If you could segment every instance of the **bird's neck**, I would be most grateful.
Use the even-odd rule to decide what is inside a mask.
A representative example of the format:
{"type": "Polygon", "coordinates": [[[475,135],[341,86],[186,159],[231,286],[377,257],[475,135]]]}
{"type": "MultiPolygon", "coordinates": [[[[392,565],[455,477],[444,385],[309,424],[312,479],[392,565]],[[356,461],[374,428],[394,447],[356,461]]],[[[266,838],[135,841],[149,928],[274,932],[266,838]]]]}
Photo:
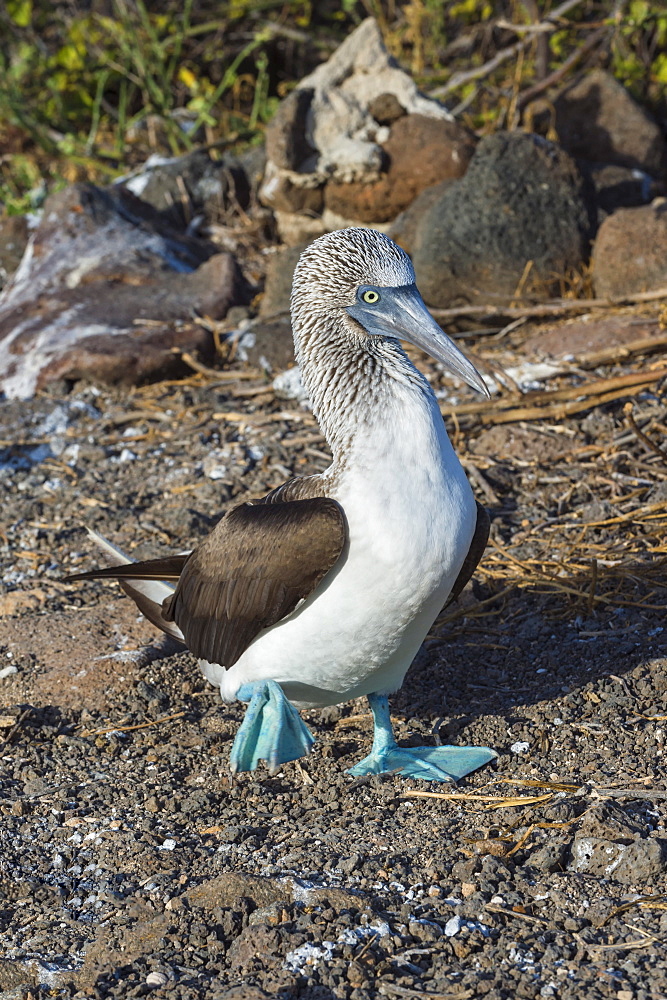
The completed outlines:
{"type": "Polygon", "coordinates": [[[367,336],[351,339],[348,333],[321,327],[309,337],[308,331],[295,331],[295,347],[303,381],[308,393],[314,414],[331,449],[335,465],[339,464],[352,450],[357,439],[367,439],[377,428],[381,429],[396,411],[398,404],[402,410],[412,404],[421,407],[434,396],[426,379],[411,363],[396,340],[367,336]]]}

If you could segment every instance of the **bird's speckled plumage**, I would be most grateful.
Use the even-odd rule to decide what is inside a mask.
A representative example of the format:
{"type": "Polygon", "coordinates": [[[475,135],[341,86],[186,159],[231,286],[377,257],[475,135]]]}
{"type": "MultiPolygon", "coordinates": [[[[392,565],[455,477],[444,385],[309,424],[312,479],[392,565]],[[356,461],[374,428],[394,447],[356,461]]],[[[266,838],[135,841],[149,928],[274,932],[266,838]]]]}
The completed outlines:
{"type": "Polygon", "coordinates": [[[411,364],[397,341],[383,339],[370,335],[344,311],[360,285],[369,284],[391,287],[409,286],[416,280],[409,256],[384,234],[372,230],[348,229],[320,237],[304,250],[295,269],[291,302],[295,353],[314,413],[336,458],[342,461],[347,443],[384,403],[388,393],[387,377],[430,391],[423,375],[411,364]]]}

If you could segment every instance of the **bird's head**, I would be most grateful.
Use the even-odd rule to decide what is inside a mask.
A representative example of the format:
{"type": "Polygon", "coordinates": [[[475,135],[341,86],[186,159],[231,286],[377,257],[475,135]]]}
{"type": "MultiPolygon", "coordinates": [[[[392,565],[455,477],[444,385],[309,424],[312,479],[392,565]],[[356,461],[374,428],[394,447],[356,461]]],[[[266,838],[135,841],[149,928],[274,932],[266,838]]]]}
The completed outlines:
{"type": "Polygon", "coordinates": [[[306,319],[316,322],[334,321],[352,337],[387,338],[404,340],[420,348],[473,388],[488,396],[488,391],[482,378],[472,364],[432,318],[416,286],[414,270],[409,256],[386,235],[374,230],[350,228],[323,235],[303,251],[295,270],[292,294],[292,312],[295,329],[306,319]]]}

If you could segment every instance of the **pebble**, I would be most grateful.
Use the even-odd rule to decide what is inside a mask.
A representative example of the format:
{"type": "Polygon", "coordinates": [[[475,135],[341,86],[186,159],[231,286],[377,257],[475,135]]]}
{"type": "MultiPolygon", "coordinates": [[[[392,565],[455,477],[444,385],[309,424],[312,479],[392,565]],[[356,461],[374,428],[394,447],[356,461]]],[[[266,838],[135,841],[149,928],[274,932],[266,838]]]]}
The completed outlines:
{"type": "Polygon", "coordinates": [[[169,977],[165,974],[155,970],[147,975],[145,981],[147,985],[156,988],[163,987],[169,983],[169,977]]]}

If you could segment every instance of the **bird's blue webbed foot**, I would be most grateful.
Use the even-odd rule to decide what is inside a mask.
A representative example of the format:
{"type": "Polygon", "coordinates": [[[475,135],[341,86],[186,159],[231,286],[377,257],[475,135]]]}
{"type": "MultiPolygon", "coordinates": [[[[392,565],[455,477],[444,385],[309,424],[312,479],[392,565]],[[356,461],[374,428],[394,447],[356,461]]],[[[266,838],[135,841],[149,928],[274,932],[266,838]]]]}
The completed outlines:
{"type": "Polygon", "coordinates": [[[280,686],[275,681],[269,680],[245,684],[237,691],[237,698],[242,701],[250,701],[245,716],[234,741],[230,756],[230,765],[233,772],[254,770],[261,759],[265,760],[272,771],[282,764],[308,755],[315,739],[296,710],[286,698],[280,686]]]}
{"type": "Polygon", "coordinates": [[[399,747],[395,741],[391,725],[387,696],[370,695],[368,699],[374,718],[374,738],[371,753],[347,772],[355,776],[396,771],[405,776],[433,781],[456,781],[497,757],[497,753],[489,748],[448,746],[407,748],[399,747]]]}

